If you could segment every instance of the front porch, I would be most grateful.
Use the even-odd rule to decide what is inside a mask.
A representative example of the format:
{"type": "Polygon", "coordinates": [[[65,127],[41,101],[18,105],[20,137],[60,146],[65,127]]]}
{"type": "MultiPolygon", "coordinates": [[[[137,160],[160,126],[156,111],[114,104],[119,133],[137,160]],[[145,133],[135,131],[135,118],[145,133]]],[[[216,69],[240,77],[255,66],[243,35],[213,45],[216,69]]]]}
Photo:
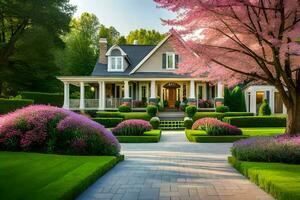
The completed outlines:
{"type": "Polygon", "coordinates": [[[119,106],[125,102],[134,110],[144,110],[149,103],[159,103],[161,107],[175,110],[178,109],[182,102],[191,102],[197,106],[199,110],[215,110],[215,98],[223,98],[223,85],[220,83],[214,84],[210,84],[204,80],[192,79],[175,80],[173,79],[154,79],[150,80],[140,79],[121,80],[102,78],[95,78],[91,80],[90,78],[77,77],[72,79],[67,80],[64,78],[60,78],[64,83],[64,108],[72,110],[117,110],[119,106]],[[80,92],[79,98],[70,98],[70,86],[76,86],[80,92]],[[87,87],[92,93],[92,97],[86,97],[86,93],[87,87]]]}

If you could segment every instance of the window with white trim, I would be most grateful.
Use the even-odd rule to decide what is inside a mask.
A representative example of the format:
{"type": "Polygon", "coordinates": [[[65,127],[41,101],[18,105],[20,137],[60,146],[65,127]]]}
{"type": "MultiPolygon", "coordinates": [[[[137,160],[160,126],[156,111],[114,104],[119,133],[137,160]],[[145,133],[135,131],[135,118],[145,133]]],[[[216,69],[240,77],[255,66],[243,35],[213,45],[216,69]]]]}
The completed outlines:
{"type": "Polygon", "coordinates": [[[166,69],[172,70],[175,69],[176,62],[175,57],[175,53],[168,52],[167,54],[166,52],[166,69]]]}
{"type": "Polygon", "coordinates": [[[123,57],[121,56],[110,56],[108,60],[108,71],[122,71],[124,70],[123,65],[123,57]]]}

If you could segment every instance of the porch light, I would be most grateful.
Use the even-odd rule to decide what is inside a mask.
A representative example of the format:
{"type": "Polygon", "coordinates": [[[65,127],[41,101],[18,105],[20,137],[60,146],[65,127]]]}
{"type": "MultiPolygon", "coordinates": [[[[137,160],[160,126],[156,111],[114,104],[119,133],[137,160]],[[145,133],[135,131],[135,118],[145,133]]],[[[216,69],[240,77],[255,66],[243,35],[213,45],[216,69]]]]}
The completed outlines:
{"type": "Polygon", "coordinates": [[[92,87],[89,89],[93,92],[96,90],[94,89],[96,88],[92,87]]]}

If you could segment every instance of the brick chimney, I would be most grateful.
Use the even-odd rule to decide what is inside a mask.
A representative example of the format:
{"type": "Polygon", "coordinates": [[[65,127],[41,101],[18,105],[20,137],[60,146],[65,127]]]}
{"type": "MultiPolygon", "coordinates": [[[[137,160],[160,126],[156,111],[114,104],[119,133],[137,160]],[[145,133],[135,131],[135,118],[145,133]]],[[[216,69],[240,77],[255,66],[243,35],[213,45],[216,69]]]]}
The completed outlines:
{"type": "Polygon", "coordinates": [[[106,64],[107,64],[107,59],[106,55],[107,51],[107,39],[105,38],[100,38],[99,45],[99,63],[106,64]]]}

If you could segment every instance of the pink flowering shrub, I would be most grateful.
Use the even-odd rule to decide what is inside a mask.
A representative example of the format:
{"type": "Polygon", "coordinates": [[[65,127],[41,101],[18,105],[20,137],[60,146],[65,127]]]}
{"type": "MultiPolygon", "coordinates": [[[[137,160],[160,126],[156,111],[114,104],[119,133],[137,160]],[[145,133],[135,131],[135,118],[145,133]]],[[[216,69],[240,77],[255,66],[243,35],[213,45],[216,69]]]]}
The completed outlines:
{"type": "Polygon", "coordinates": [[[142,120],[136,120],[132,119],[134,120],[127,120],[122,122],[115,127],[112,131],[114,135],[117,135],[122,136],[120,135],[127,136],[138,136],[143,135],[144,132],[149,131],[153,128],[152,127],[148,121],[142,120]]]}
{"type": "Polygon", "coordinates": [[[82,115],[60,108],[49,106],[30,106],[6,115],[2,116],[0,120],[0,150],[17,151],[48,152],[50,153],[69,154],[98,155],[117,155],[120,150],[120,146],[117,140],[112,133],[99,124],[82,115]]]}
{"type": "Polygon", "coordinates": [[[238,141],[234,143],[231,150],[233,156],[240,160],[244,161],[267,162],[276,162],[296,164],[300,164],[300,136],[295,136],[293,137],[289,135],[278,135],[280,136],[260,137],[254,137],[238,141]]]}
{"type": "Polygon", "coordinates": [[[242,131],[238,128],[214,118],[204,118],[200,119],[195,122],[194,123],[192,127],[193,130],[201,129],[206,131],[208,135],[216,135],[214,136],[221,135],[242,135],[242,131]]]}

